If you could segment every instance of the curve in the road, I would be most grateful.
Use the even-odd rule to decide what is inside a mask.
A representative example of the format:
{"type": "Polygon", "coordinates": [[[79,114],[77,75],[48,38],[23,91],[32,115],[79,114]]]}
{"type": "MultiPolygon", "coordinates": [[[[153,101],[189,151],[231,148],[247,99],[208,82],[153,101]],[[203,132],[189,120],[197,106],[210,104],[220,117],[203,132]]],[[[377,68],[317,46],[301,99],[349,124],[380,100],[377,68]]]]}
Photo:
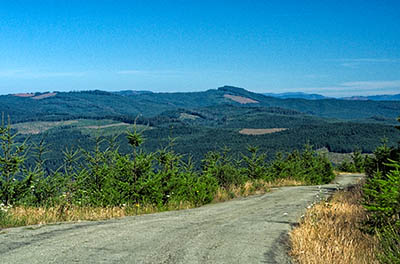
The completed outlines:
{"type": "Polygon", "coordinates": [[[337,189],[354,183],[363,176],[359,174],[340,175],[332,185],[288,187],[276,189],[267,194],[237,199],[223,203],[207,205],[200,208],[124,218],[106,221],[71,223],[41,226],[14,228],[3,230],[0,235],[0,263],[146,263],[291,263],[287,253],[287,234],[298,221],[306,207],[337,189]]]}

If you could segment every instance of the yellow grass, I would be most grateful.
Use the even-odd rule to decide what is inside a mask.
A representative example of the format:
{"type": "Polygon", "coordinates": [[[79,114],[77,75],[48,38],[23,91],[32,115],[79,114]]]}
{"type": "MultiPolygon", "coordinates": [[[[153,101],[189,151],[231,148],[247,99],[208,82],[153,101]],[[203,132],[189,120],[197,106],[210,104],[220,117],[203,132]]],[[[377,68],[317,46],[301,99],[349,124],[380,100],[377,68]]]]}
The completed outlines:
{"type": "Polygon", "coordinates": [[[295,186],[304,185],[304,183],[302,182],[290,179],[280,179],[270,182],[261,180],[255,181],[250,181],[246,182],[243,186],[232,185],[227,188],[220,188],[218,189],[213,201],[213,203],[226,201],[238,197],[246,197],[250,195],[261,194],[269,192],[271,188],[277,187],[288,186],[295,186]]]}
{"type": "MultiPolygon", "coordinates": [[[[146,214],[160,212],[160,209],[151,205],[144,205],[137,204],[132,206],[110,207],[86,207],[70,205],[61,205],[53,207],[43,208],[45,207],[30,207],[22,206],[14,207],[9,210],[9,215],[11,215],[12,219],[8,224],[3,224],[3,228],[14,226],[27,225],[45,224],[59,222],[68,222],[102,220],[115,218],[119,218],[127,216],[146,214]]],[[[195,206],[190,203],[182,203],[178,204],[172,204],[161,210],[177,210],[193,208],[195,206]]]]}
{"type": "Polygon", "coordinates": [[[300,181],[292,179],[277,179],[277,180],[270,182],[265,183],[270,186],[272,188],[276,187],[291,186],[298,186],[305,185],[305,182],[300,181]]]}
{"type": "Polygon", "coordinates": [[[112,218],[116,218],[126,216],[126,211],[124,208],[116,207],[103,208],[99,207],[89,207],[67,206],[60,206],[47,208],[35,207],[28,207],[20,206],[11,209],[10,214],[14,217],[12,218],[18,219],[24,223],[25,225],[42,224],[64,221],[94,220],[98,220],[112,218]]]}
{"type": "Polygon", "coordinates": [[[330,263],[334,264],[359,263],[379,263],[375,255],[378,244],[377,238],[363,233],[359,228],[362,221],[366,219],[366,212],[360,204],[361,194],[361,189],[360,185],[350,190],[336,192],[329,202],[323,202],[312,207],[307,212],[299,226],[291,232],[290,236],[292,247],[291,254],[297,263],[330,263]]]}
{"type": "MultiPolygon", "coordinates": [[[[11,216],[10,220],[5,222],[0,223],[0,228],[25,225],[45,224],[59,222],[91,221],[125,217],[126,216],[146,214],[169,210],[176,210],[187,209],[196,207],[196,205],[188,202],[183,202],[179,204],[171,204],[161,209],[151,205],[144,205],[138,204],[130,206],[112,207],[87,207],[64,204],[52,207],[33,207],[19,206],[8,209],[8,215],[11,216]]],[[[272,187],[302,185],[302,182],[289,179],[281,179],[273,182],[259,181],[250,181],[242,186],[231,186],[227,189],[221,188],[217,191],[213,202],[223,202],[238,197],[243,197],[255,194],[262,194],[268,192],[272,187]]]]}

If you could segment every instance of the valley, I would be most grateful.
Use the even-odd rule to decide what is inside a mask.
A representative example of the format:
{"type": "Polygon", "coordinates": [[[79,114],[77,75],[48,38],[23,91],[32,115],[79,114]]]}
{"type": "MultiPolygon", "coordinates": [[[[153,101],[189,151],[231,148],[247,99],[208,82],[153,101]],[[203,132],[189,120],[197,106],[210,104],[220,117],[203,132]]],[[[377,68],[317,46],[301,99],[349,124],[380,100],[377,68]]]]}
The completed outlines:
{"type": "Polygon", "coordinates": [[[248,146],[256,146],[271,159],[279,152],[284,152],[302,148],[307,142],[317,149],[325,148],[334,153],[349,153],[357,149],[367,153],[371,152],[386,138],[388,144],[395,147],[400,137],[393,126],[400,111],[400,101],[351,101],[331,99],[310,100],[300,99],[278,99],[250,92],[241,88],[225,86],[220,88],[203,92],[180,93],[122,92],[113,93],[98,91],[60,93],[28,94],[31,96],[0,96],[0,111],[10,118],[13,129],[19,133],[18,140],[21,142],[27,139],[37,144],[42,138],[48,146],[46,165],[49,169],[56,170],[62,164],[63,158],[62,150],[82,148],[88,150],[93,149],[97,136],[104,139],[114,137],[122,154],[131,152],[125,131],[135,123],[138,129],[142,131],[145,139],[143,148],[148,151],[154,151],[169,144],[170,140],[174,138],[174,150],[188,158],[192,157],[198,168],[207,152],[228,147],[234,156],[238,157],[245,152],[248,146]],[[34,100],[35,96],[42,99],[34,100]]]}

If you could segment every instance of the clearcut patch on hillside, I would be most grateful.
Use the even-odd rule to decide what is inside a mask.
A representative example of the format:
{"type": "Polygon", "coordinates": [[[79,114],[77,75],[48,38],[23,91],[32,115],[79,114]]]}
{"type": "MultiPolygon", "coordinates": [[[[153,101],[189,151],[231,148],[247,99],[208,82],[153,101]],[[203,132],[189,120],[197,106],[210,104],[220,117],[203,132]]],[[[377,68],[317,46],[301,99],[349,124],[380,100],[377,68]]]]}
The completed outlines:
{"type": "Polygon", "coordinates": [[[80,119],[75,120],[61,121],[40,121],[28,122],[13,124],[12,127],[18,130],[18,133],[23,134],[39,134],[47,131],[53,128],[57,128],[64,127],[64,129],[77,129],[81,131],[86,134],[93,134],[95,130],[101,129],[103,135],[108,135],[121,133],[125,131],[130,124],[121,122],[116,122],[112,120],[100,120],[80,119]]]}
{"type": "Polygon", "coordinates": [[[13,96],[20,97],[32,97],[35,95],[32,93],[16,93],[18,94],[13,94],[13,96]]]}
{"type": "Polygon", "coordinates": [[[32,99],[37,100],[45,99],[46,98],[55,96],[57,93],[45,93],[47,94],[43,94],[36,96],[32,97],[32,99]]]}
{"type": "Polygon", "coordinates": [[[179,119],[186,120],[184,119],[194,120],[200,117],[198,116],[186,113],[181,113],[179,119]]]}
{"type": "Polygon", "coordinates": [[[78,122],[77,120],[71,120],[67,121],[58,121],[52,122],[48,121],[43,121],[29,122],[19,123],[12,125],[12,128],[17,129],[19,134],[39,134],[48,130],[55,127],[70,125],[74,124],[78,122]]]}
{"type": "Polygon", "coordinates": [[[270,134],[287,130],[287,128],[278,128],[260,129],[252,129],[246,128],[239,131],[240,134],[249,135],[257,135],[270,134]]]}
{"type": "Polygon", "coordinates": [[[90,126],[83,127],[83,128],[94,129],[99,129],[112,127],[121,126],[130,126],[130,124],[121,122],[122,123],[117,123],[105,125],[95,126],[96,125],[90,126]]]}
{"type": "Polygon", "coordinates": [[[16,93],[18,94],[13,94],[13,96],[25,98],[30,98],[35,100],[39,100],[44,99],[50,97],[56,96],[58,94],[56,93],[48,93],[37,95],[35,97],[35,93],[16,93]]]}
{"type": "Polygon", "coordinates": [[[236,96],[228,94],[225,94],[224,97],[232,100],[241,104],[258,103],[259,103],[258,101],[245,97],[240,96],[236,96]]]}

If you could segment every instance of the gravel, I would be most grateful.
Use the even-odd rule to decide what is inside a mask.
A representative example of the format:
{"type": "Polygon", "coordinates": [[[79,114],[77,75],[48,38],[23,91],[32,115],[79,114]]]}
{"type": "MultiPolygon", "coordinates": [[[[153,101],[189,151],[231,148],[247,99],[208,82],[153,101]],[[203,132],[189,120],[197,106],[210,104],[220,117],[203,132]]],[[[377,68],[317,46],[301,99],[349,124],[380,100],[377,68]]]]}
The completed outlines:
{"type": "Polygon", "coordinates": [[[175,211],[103,221],[69,223],[4,229],[0,231],[0,263],[115,263],[265,263],[291,263],[288,253],[288,232],[296,225],[308,206],[327,196],[333,191],[354,183],[364,175],[358,174],[340,175],[332,185],[288,187],[275,189],[270,193],[232,200],[227,202],[207,205],[199,208],[179,211],[175,211]]]}

